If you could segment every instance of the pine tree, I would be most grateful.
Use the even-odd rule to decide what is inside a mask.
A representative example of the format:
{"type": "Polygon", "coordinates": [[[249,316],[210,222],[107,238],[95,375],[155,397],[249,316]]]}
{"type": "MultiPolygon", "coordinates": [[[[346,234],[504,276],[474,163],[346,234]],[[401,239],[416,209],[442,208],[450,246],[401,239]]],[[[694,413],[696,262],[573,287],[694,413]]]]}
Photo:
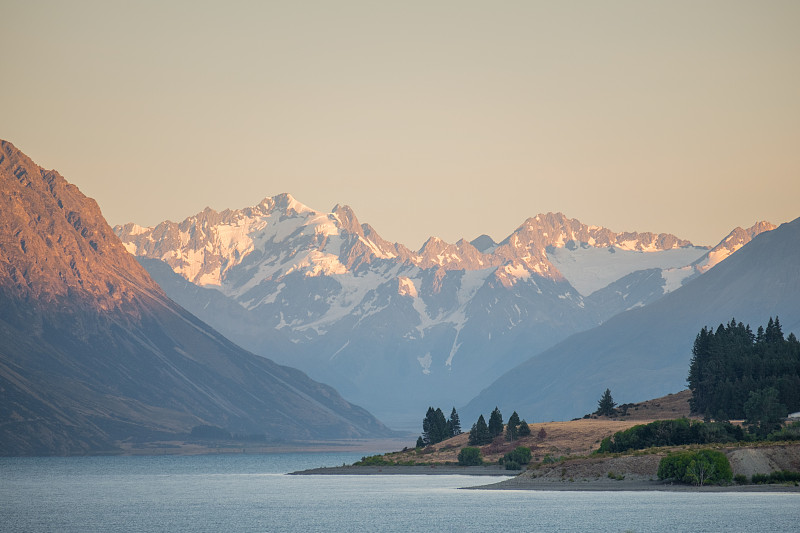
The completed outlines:
{"type": "Polygon", "coordinates": [[[607,389],[601,398],[598,403],[598,409],[595,413],[601,416],[613,416],[615,413],[615,408],[616,404],[611,396],[610,389],[607,389]]]}
{"type": "Polygon", "coordinates": [[[422,436],[419,436],[416,442],[416,448],[423,448],[425,445],[425,443],[422,436]]]}
{"type": "Polygon", "coordinates": [[[426,445],[435,444],[444,440],[450,437],[447,422],[440,408],[429,407],[423,422],[423,441],[426,445]]]}
{"type": "Polygon", "coordinates": [[[480,415],[478,421],[473,425],[469,435],[469,441],[470,446],[479,446],[490,443],[492,439],[483,415],[480,415]]]}
{"type": "Polygon", "coordinates": [[[519,428],[520,420],[518,415],[515,410],[510,417],[507,424],[506,431],[507,439],[512,442],[517,438],[519,432],[519,428]]]}
{"type": "Polygon", "coordinates": [[[529,425],[524,419],[520,421],[519,426],[518,433],[520,437],[530,436],[531,435],[531,431],[529,425]]]}
{"type": "Polygon", "coordinates": [[[448,421],[448,425],[449,433],[451,437],[459,435],[462,433],[459,416],[454,406],[448,421]]]}
{"type": "Polygon", "coordinates": [[[490,416],[488,427],[488,431],[492,438],[496,437],[503,433],[504,425],[501,412],[498,407],[495,407],[490,416]]]}

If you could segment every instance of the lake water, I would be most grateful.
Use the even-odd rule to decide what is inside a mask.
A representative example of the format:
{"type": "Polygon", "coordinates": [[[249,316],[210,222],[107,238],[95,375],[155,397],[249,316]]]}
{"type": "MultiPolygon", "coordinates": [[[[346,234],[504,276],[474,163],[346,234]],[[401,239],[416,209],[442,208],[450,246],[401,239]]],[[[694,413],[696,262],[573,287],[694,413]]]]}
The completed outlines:
{"type": "Polygon", "coordinates": [[[337,466],[358,460],[361,454],[343,453],[298,454],[51,458],[0,458],[0,531],[107,532],[254,532],[291,531],[314,532],[509,531],[521,532],[536,531],[798,531],[800,527],[800,494],[729,493],[482,491],[465,491],[458,488],[488,483],[497,478],[462,476],[287,476],[286,472],[321,466],[337,466]]]}

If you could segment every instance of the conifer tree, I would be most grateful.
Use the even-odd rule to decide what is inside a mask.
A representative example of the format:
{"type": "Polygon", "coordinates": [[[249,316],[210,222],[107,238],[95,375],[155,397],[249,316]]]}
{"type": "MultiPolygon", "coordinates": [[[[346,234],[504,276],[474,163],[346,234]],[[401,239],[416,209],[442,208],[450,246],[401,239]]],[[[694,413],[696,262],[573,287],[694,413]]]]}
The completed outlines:
{"type": "Polygon", "coordinates": [[[523,419],[524,420],[521,420],[519,425],[518,434],[521,437],[529,436],[531,435],[531,431],[529,426],[527,422],[523,419]]]}
{"type": "Polygon", "coordinates": [[[495,407],[490,416],[488,427],[488,431],[492,438],[496,437],[502,434],[504,427],[502,415],[498,407],[495,407]]]}
{"type": "Polygon", "coordinates": [[[448,425],[449,433],[451,437],[459,435],[462,433],[459,416],[454,406],[448,421],[448,425]]]}
{"type": "Polygon", "coordinates": [[[470,446],[479,446],[490,443],[492,439],[483,415],[480,415],[478,421],[473,425],[469,435],[469,441],[470,446]]]}
{"type": "Polygon", "coordinates": [[[450,437],[447,422],[440,408],[429,407],[423,422],[423,432],[422,437],[425,445],[435,444],[444,440],[450,437]]]}
{"type": "Polygon", "coordinates": [[[607,389],[601,398],[598,403],[598,409],[595,413],[602,416],[613,416],[615,413],[615,408],[616,404],[611,396],[610,389],[607,389]]]}
{"type": "Polygon", "coordinates": [[[518,415],[515,410],[509,418],[506,428],[506,435],[508,440],[513,442],[517,437],[519,433],[519,428],[520,420],[518,415]]]}

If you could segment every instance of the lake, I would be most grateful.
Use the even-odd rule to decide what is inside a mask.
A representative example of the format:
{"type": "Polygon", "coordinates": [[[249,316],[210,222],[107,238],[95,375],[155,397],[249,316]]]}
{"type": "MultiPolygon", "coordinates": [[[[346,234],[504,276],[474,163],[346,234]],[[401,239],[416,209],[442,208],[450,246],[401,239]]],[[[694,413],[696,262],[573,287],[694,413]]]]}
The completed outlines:
{"type": "Polygon", "coordinates": [[[0,530],[7,532],[162,532],[232,532],[457,531],[462,533],[493,531],[694,531],[797,531],[800,523],[800,495],[752,493],[601,492],[467,491],[458,488],[485,484],[493,478],[466,476],[287,476],[286,472],[322,466],[339,466],[360,459],[361,453],[299,453],[295,454],[42,458],[0,458],[0,530]]]}

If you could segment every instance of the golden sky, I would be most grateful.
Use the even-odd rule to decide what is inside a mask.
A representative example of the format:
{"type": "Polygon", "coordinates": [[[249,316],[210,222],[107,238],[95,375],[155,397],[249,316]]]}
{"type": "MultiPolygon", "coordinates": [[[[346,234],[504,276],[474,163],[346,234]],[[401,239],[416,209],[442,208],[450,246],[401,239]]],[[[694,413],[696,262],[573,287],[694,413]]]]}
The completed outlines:
{"type": "Polygon", "coordinates": [[[349,204],[385,238],[418,248],[430,234],[451,242],[485,233],[500,241],[531,215],[552,210],[617,231],[669,232],[699,244],[715,244],[736,226],[746,227],[761,219],[781,224],[800,215],[800,1],[658,1],[447,2],[425,1],[157,2],[0,0],[0,137],[10,141],[44,167],[56,169],[98,202],[110,223],[155,224],[165,219],[180,220],[209,206],[219,210],[254,205],[264,197],[288,192],[312,208],[328,211],[337,203],[349,204]]]}

